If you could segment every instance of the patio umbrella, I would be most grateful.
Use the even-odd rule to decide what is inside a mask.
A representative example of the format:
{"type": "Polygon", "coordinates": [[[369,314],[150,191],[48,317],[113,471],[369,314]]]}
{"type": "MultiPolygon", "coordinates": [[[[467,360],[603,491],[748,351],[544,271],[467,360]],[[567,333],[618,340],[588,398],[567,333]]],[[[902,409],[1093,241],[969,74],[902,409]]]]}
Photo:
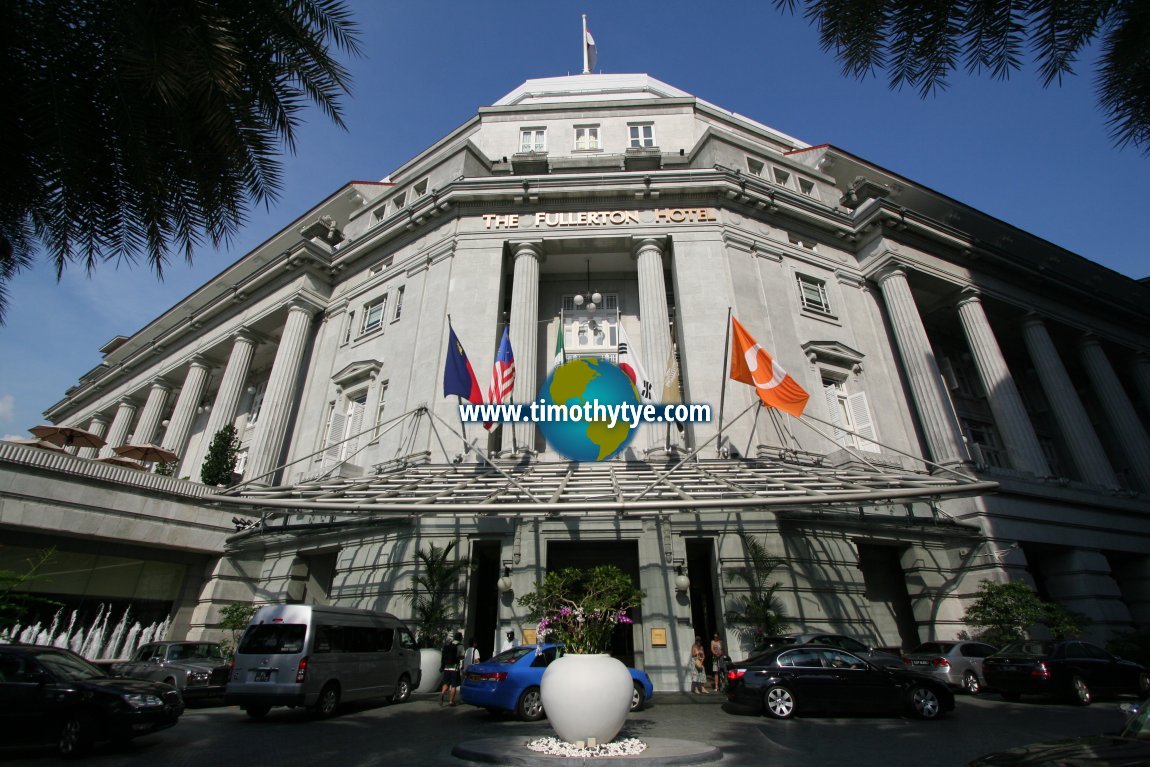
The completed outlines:
{"type": "Polygon", "coordinates": [[[20,438],[11,438],[3,441],[5,441],[30,447],[57,452],[65,452],[64,448],[52,442],[42,439],[20,438]]]}
{"type": "Polygon", "coordinates": [[[153,444],[128,444],[114,448],[114,452],[121,457],[139,460],[145,462],[158,462],[167,463],[177,460],[177,454],[170,450],[153,444]]]}
{"type": "Polygon", "coordinates": [[[28,430],[35,436],[63,447],[94,448],[103,447],[106,443],[103,438],[89,431],[75,427],[48,425],[38,425],[28,430]]]}
{"type": "Polygon", "coordinates": [[[93,459],[97,461],[139,470],[145,470],[144,466],[138,462],[116,456],[109,456],[105,457],[93,459]]]}

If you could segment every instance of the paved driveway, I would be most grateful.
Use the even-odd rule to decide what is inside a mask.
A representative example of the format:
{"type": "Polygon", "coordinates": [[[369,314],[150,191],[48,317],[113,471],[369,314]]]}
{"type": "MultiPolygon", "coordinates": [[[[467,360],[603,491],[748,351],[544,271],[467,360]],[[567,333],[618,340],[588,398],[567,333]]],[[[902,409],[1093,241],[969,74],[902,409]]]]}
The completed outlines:
{"type": "MultiPolygon", "coordinates": [[[[934,723],[886,717],[830,717],[802,718],[783,722],[727,711],[720,696],[693,696],[660,693],[646,710],[631,715],[623,735],[693,739],[720,746],[726,755],[720,765],[774,764],[789,767],[919,767],[931,765],[960,767],[979,754],[1031,742],[1118,729],[1124,718],[1113,701],[1101,702],[1084,709],[1062,704],[1038,702],[1007,703],[994,695],[958,698],[955,714],[934,723]]],[[[417,697],[407,704],[349,708],[331,720],[314,721],[301,711],[275,708],[263,722],[250,721],[239,709],[219,707],[190,708],[175,728],[139,740],[119,751],[103,744],[83,764],[150,767],[346,767],[392,765],[468,767],[450,754],[458,741],[502,735],[523,740],[552,734],[546,722],[522,723],[467,706],[440,708],[435,698],[417,697]]],[[[9,765],[43,765],[57,763],[50,751],[0,751],[0,760],[9,765]]]]}

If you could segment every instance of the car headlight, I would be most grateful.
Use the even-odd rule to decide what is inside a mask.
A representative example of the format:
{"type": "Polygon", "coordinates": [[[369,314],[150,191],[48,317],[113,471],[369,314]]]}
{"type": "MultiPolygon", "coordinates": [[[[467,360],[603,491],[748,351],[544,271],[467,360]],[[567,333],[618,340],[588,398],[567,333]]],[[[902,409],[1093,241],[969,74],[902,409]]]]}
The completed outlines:
{"type": "Polygon", "coordinates": [[[131,694],[126,694],[122,697],[128,705],[134,708],[144,708],[163,707],[163,700],[158,696],[152,694],[136,693],[131,694]]]}
{"type": "Polygon", "coordinates": [[[210,672],[193,672],[188,675],[188,683],[205,684],[210,680],[210,672]]]}

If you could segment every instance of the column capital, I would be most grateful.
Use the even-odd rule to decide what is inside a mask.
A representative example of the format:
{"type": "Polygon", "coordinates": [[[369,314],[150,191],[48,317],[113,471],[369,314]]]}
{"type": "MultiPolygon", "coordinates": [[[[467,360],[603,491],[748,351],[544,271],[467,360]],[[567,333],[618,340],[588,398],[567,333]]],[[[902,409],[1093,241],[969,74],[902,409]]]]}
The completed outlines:
{"type": "Polygon", "coordinates": [[[309,318],[312,317],[323,308],[310,298],[300,294],[296,294],[285,303],[285,307],[289,313],[294,312],[301,312],[306,314],[309,318]]]}
{"type": "Polygon", "coordinates": [[[532,256],[540,263],[545,262],[545,256],[543,252],[543,245],[542,241],[536,240],[509,240],[508,245],[511,249],[513,260],[517,259],[522,256],[532,256]]]}
{"type": "Polygon", "coordinates": [[[976,303],[981,303],[982,292],[977,287],[970,285],[962,287],[959,291],[958,298],[955,304],[960,307],[967,304],[976,303]]]}
{"type": "Polygon", "coordinates": [[[1092,332],[1087,331],[1087,332],[1082,333],[1078,340],[1078,348],[1101,347],[1101,340],[1097,335],[1092,332]]]}
{"type": "Polygon", "coordinates": [[[1035,328],[1033,327],[1045,328],[1045,322],[1042,316],[1034,312],[1029,312],[1023,316],[1021,323],[1021,327],[1026,328],[1035,328]]]}
{"type": "Polygon", "coordinates": [[[201,354],[196,354],[187,360],[189,367],[199,367],[210,370],[213,366],[213,363],[201,354]]]}
{"type": "Polygon", "coordinates": [[[633,237],[631,258],[636,259],[645,251],[652,250],[656,250],[661,257],[667,251],[667,237],[657,237],[647,236],[645,237],[633,237]]]}
{"type": "Polygon", "coordinates": [[[90,422],[94,423],[96,422],[101,423],[106,425],[110,422],[108,416],[102,413],[95,413],[90,417],[90,422]]]}
{"type": "Polygon", "coordinates": [[[874,272],[870,277],[880,286],[891,278],[899,277],[906,278],[910,269],[902,263],[892,262],[874,272]]]}
{"type": "Polygon", "coordinates": [[[242,341],[257,345],[264,340],[261,334],[247,327],[242,327],[232,332],[229,337],[233,342],[242,341]]]}
{"type": "Polygon", "coordinates": [[[135,408],[139,406],[139,405],[132,395],[127,395],[119,398],[115,403],[117,407],[130,407],[135,408]]]}
{"type": "Polygon", "coordinates": [[[170,392],[174,386],[170,382],[160,377],[149,380],[148,385],[150,389],[157,389],[170,392]]]}

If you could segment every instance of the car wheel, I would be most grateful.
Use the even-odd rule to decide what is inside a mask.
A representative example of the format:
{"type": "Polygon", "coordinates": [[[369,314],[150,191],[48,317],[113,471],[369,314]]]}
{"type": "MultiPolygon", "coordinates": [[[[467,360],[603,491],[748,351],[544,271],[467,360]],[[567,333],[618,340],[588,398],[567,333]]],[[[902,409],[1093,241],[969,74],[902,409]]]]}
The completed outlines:
{"type": "Polygon", "coordinates": [[[339,687],[333,682],[329,682],[321,691],[316,703],[313,708],[314,713],[321,718],[328,718],[334,715],[339,704],[340,696],[339,687]]]}
{"type": "Polygon", "coordinates": [[[271,707],[268,705],[249,705],[244,709],[249,718],[256,720],[264,719],[269,712],[271,707]]]}
{"type": "Polygon", "coordinates": [[[965,692],[970,695],[977,695],[981,690],[981,684],[976,673],[972,670],[967,670],[964,674],[962,681],[962,687],[965,692]]]}
{"type": "Polygon", "coordinates": [[[409,701],[411,694],[411,683],[407,676],[403,675],[398,681],[394,692],[390,699],[394,703],[403,703],[409,701]]]}
{"type": "Polygon", "coordinates": [[[1001,692],[1001,695],[1004,700],[1011,702],[1016,702],[1020,700],[1021,694],[1017,692],[1001,692]]]}
{"type": "Polygon", "coordinates": [[[171,686],[176,688],[176,682],[174,678],[168,677],[163,680],[163,683],[171,686]]]}
{"type": "Polygon", "coordinates": [[[793,692],[787,687],[779,685],[771,688],[764,695],[764,710],[770,717],[778,719],[788,719],[793,717],[795,712],[795,698],[793,692]]]}
{"type": "Polygon", "coordinates": [[[912,714],[918,718],[929,720],[940,718],[942,712],[941,703],[937,694],[932,688],[916,684],[909,692],[909,701],[912,714]]]}
{"type": "Polygon", "coordinates": [[[1086,682],[1082,677],[1075,675],[1071,680],[1071,690],[1074,702],[1078,705],[1084,706],[1089,705],[1092,701],[1092,694],[1086,682]]]}
{"type": "Polygon", "coordinates": [[[546,715],[541,700],[540,689],[537,687],[530,687],[522,693],[517,703],[516,710],[516,715],[523,721],[527,721],[531,722],[540,720],[546,715]]]}
{"type": "Polygon", "coordinates": [[[645,701],[645,692],[643,687],[640,683],[636,682],[633,685],[633,689],[630,710],[632,713],[642,709],[645,701]]]}
{"type": "Polygon", "coordinates": [[[60,756],[67,758],[76,758],[87,754],[95,743],[95,723],[91,715],[83,712],[78,712],[69,716],[64,722],[59,733],[57,744],[57,750],[60,756]]]}

